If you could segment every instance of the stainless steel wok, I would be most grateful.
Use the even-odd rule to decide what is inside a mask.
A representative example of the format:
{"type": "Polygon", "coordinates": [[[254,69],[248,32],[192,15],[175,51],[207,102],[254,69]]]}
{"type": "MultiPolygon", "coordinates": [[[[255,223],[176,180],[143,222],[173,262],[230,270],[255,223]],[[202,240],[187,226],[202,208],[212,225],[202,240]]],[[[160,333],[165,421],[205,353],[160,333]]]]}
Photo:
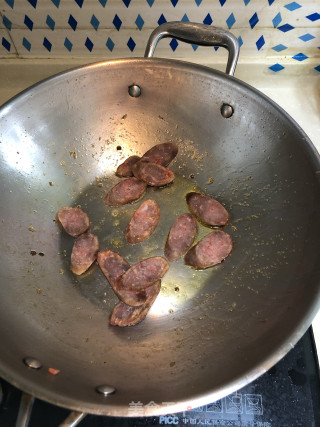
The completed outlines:
{"type": "MultiPolygon", "coordinates": [[[[170,413],[212,402],[245,385],[274,365],[306,331],[319,307],[320,257],[320,224],[319,157],[307,136],[285,112],[265,96],[232,76],[204,67],[174,60],[147,58],[106,61],[65,72],[36,85],[4,105],[0,111],[1,194],[0,375],[24,391],[44,400],[79,411],[109,415],[134,415],[131,402],[143,402],[145,415],[170,413]],[[161,293],[146,319],[134,328],[109,327],[108,319],[117,299],[97,265],[81,277],[75,277],[68,268],[73,239],[62,231],[55,218],[60,207],[66,205],[80,206],[88,213],[102,248],[116,250],[132,264],[147,256],[162,255],[167,232],[177,215],[188,210],[183,197],[192,189],[197,189],[218,199],[231,213],[231,223],[224,229],[232,235],[234,250],[222,264],[204,271],[195,271],[184,265],[182,260],[173,263],[163,280],[161,293]],[[133,247],[125,244],[123,231],[138,203],[114,209],[103,204],[104,195],[119,179],[113,175],[117,165],[130,154],[142,154],[153,145],[169,140],[177,141],[180,151],[172,167],[177,176],[174,184],[162,189],[149,188],[145,197],[156,199],[161,207],[160,225],[149,240],[133,247]],[[48,368],[59,369],[59,375],[49,374],[48,368]]],[[[194,43],[223,45],[229,50],[228,73],[234,73],[238,50],[236,38],[223,31],[200,25],[168,23],[156,30],[148,44],[147,53],[150,57],[160,37],[169,36],[194,43]]],[[[200,226],[199,238],[211,230],[200,226]]]]}

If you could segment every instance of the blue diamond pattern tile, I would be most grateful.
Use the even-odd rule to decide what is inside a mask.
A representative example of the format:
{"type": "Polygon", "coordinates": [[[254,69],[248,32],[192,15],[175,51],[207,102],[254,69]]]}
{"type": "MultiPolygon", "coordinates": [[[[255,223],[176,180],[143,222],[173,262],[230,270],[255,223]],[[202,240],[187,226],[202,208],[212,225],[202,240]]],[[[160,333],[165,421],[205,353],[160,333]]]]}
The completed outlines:
{"type": "Polygon", "coordinates": [[[298,9],[302,7],[301,5],[296,2],[292,2],[288,4],[284,6],[284,7],[290,11],[293,11],[298,9]]]}
{"type": "Polygon", "coordinates": [[[219,48],[219,46],[214,46],[214,50],[217,51],[219,48]]]}
{"type": "Polygon", "coordinates": [[[33,21],[26,15],[25,14],[24,23],[31,32],[33,29],[33,21]]]}
{"type": "Polygon", "coordinates": [[[51,15],[48,15],[46,21],[46,23],[51,30],[54,30],[55,26],[55,21],[49,16],[51,15]]]}
{"type": "Polygon", "coordinates": [[[9,52],[10,52],[11,46],[10,42],[4,37],[2,37],[2,46],[9,52]]]}
{"type": "Polygon", "coordinates": [[[82,8],[84,0],[75,0],[75,1],[80,8],[82,8]]]}
{"type": "Polygon", "coordinates": [[[240,49],[243,44],[244,43],[242,38],[240,35],[238,39],[240,49]]]}
{"type": "Polygon", "coordinates": [[[120,30],[122,23],[122,22],[118,15],[116,14],[113,20],[113,24],[118,31],[120,30]]]}
{"type": "Polygon", "coordinates": [[[110,52],[112,52],[114,48],[115,44],[111,38],[109,36],[106,43],[106,45],[110,52]]]}
{"type": "Polygon", "coordinates": [[[233,13],[231,13],[227,19],[226,22],[229,29],[231,29],[234,24],[236,21],[236,20],[233,13]]]}
{"type": "MultiPolygon", "coordinates": [[[[286,0],[282,1],[266,0],[241,0],[237,3],[230,0],[197,0],[191,1],[189,10],[183,6],[183,0],[157,0],[120,0],[46,0],[47,9],[42,9],[42,2],[38,0],[23,0],[25,7],[22,11],[22,16],[20,24],[10,17],[11,9],[18,10],[19,0],[4,0],[0,22],[5,30],[12,33],[19,29],[22,22],[24,29],[17,38],[17,44],[25,53],[34,51],[35,47],[28,30],[34,32],[35,28],[43,30],[43,34],[39,42],[50,52],[56,54],[56,49],[63,49],[66,54],[74,51],[76,40],[70,33],[79,29],[81,19],[81,28],[88,30],[80,47],[84,53],[98,48],[94,33],[101,30],[104,14],[107,13],[112,24],[113,31],[131,30],[126,39],[128,43],[128,48],[133,52],[137,47],[133,37],[134,32],[141,31],[151,27],[158,20],[159,25],[172,19],[170,15],[174,8],[177,14],[172,18],[183,22],[198,21],[210,26],[220,23],[230,30],[243,27],[239,21],[240,17],[246,21],[245,27],[260,31],[250,31],[243,40],[237,33],[240,46],[248,49],[256,44],[256,52],[266,50],[266,46],[273,51],[275,56],[282,57],[284,50],[294,49],[298,42],[301,52],[289,57],[299,61],[305,61],[307,53],[301,46],[302,44],[316,50],[319,45],[318,34],[312,28],[320,22],[320,11],[317,0],[313,0],[306,4],[301,0],[286,0]],[[59,27],[65,28],[66,23],[69,29],[61,40],[57,32],[58,22],[57,15],[64,6],[66,1],[70,6],[64,20],[60,22],[59,27]],[[275,33],[272,41],[261,28],[270,26],[280,30],[275,33]],[[158,13],[146,12],[155,5],[158,13]],[[134,13],[134,7],[139,3],[141,7],[134,13]],[[294,36],[288,38],[286,32],[294,36]],[[115,9],[111,6],[116,1],[115,9]],[[193,14],[198,12],[198,18],[193,14]],[[110,3],[111,9],[107,11],[110,3]]],[[[110,52],[114,52],[122,47],[106,36],[103,43],[110,52]]],[[[9,36],[3,34],[7,43],[7,48],[12,53],[14,46],[9,36]]],[[[180,42],[169,40],[171,44],[169,49],[176,50],[180,42]]],[[[198,45],[190,45],[194,51],[198,50],[198,45]]],[[[2,46],[2,52],[6,53],[2,46]]]]}
{"type": "Polygon", "coordinates": [[[284,44],[281,44],[277,45],[271,48],[277,52],[280,52],[288,48],[286,47],[288,46],[282,45],[284,44]]]}
{"type": "Polygon", "coordinates": [[[12,10],[14,7],[14,0],[5,0],[5,1],[11,8],[12,10]]]}
{"type": "Polygon", "coordinates": [[[320,65],[319,65],[313,68],[317,71],[320,72],[320,65]]]}
{"type": "Polygon", "coordinates": [[[169,44],[173,52],[177,49],[178,45],[178,41],[176,39],[172,39],[169,44]]]}
{"type": "Polygon", "coordinates": [[[251,29],[253,29],[259,21],[259,19],[257,13],[255,12],[253,16],[250,18],[249,22],[251,29]]]}
{"type": "Polygon", "coordinates": [[[88,38],[90,37],[87,37],[85,42],[85,46],[89,51],[90,53],[92,50],[94,45],[92,41],[88,38]]]}
{"type": "Polygon", "coordinates": [[[50,52],[52,48],[52,43],[45,37],[44,36],[43,45],[49,52],[50,52]]]}
{"type": "Polygon", "coordinates": [[[205,25],[211,25],[213,21],[209,12],[204,19],[203,22],[205,25]]]}
{"type": "Polygon", "coordinates": [[[275,72],[278,72],[284,69],[285,67],[278,63],[276,63],[269,67],[269,69],[275,72]]]}
{"type": "Polygon", "coordinates": [[[23,47],[30,52],[31,48],[31,44],[24,36],[22,42],[23,47]]]}
{"type": "Polygon", "coordinates": [[[298,38],[305,42],[309,41],[315,38],[316,37],[310,34],[311,33],[307,33],[303,35],[298,38]]]}
{"type": "Polygon", "coordinates": [[[37,5],[37,0],[28,0],[29,4],[30,3],[35,9],[37,5]]]}
{"type": "Polygon", "coordinates": [[[73,30],[75,31],[77,27],[77,22],[75,18],[70,14],[68,21],[68,23],[73,30]]]}
{"type": "Polygon", "coordinates": [[[262,49],[261,48],[265,45],[265,40],[263,35],[257,40],[256,44],[258,51],[262,49]]]}
{"type": "Polygon", "coordinates": [[[283,25],[278,27],[278,31],[279,30],[283,32],[287,32],[295,28],[289,24],[285,24],[283,25]]]}
{"type": "Polygon", "coordinates": [[[100,22],[94,14],[93,14],[91,18],[90,23],[95,30],[97,31],[99,26],[100,22]]]}
{"type": "Polygon", "coordinates": [[[158,25],[160,25],[167,22],[167,21],[163,14],[161,14],[161,15],[157,22],[158,22],[158,25]]]}
{"type": "Polygon", "coordinates": [[[136,19],[135,23],[138,29],[141,31],[141,29],[142,29],[144,25],[144,21],[140,14],[139,13],[136,19]]]}
{"type": "Polygon", "coordinates": [[[291,57],[294,59],[300,62],[305,60],[309,57],[303,53],[299,53],[291,57]]]}
{"type": "Polygon", "coordinates": [[[315,13],[311,14],[305,17],[307,18],[313,22],[320,19],[320,14],[318,13],[315,13]]]}
{"type": "Polygon", "coordinates": [[[69,52],[71,52],[73,45],[71,41],[66,37],[64,43],[64,45],[69,52]]]}
{"type": "Polygon", "coordinates": [[[10,32],[12,27],[12,23],[4,14],[3,19],[4,20],[2,20],[5,27],[6,27],[10,32]]]}
{"type": "Polygon", "coordinates": [[[282,20],[282,18],[280,12],[273,18],[272,22],[274,26],[274,28],[278,27],[278,26],[282,20]]]}
{"type": "Polygon", "coordinates": [[[131,52],[133,52],[134,48],[135,50],[136,44],[132,38],[130,37],[127,43],[127,45],[131,52]]]}

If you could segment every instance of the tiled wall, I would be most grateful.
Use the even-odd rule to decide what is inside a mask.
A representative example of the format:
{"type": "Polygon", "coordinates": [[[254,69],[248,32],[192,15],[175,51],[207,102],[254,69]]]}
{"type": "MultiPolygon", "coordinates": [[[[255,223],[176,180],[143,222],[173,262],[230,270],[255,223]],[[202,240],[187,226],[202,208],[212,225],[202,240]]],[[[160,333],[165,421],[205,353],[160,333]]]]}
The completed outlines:
{"type": "MultiPolygon", "coordinates": [[[[269,58],[269,68],[275,72],[281,72],[289,61],[309,64],[314,72],[320,72],[320,0],[301,0],[297,1],[283,0],[0,0],[1,9],[0,36],[0,57],[16,57],[20,58],[35,57],[80,57],[105,58],[143,56],[148,37],[153,29],[161,23],[174,20],[199,22],[228,29],[238,37],[241,47],[241,57],[269,58]]],[[[179,57],[195,57],[221,54],[222,49],[207,48],[184,44],[175,40],[165,39],[159,45],[158,52],[159,56],[179,57]]]]}

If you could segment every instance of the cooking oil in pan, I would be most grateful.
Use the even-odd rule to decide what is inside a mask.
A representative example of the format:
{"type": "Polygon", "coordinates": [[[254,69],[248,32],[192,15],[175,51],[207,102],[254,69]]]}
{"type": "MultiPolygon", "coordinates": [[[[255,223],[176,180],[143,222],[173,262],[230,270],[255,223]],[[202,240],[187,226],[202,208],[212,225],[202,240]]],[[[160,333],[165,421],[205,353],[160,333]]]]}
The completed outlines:
{"type": "MultiPolygon", "coordinates": [[[[101,250],[109,249],[118,253],[122,256],[132,265],[141,260],[155,256],[164,256],[164,248],[168,233],[173,223],[178,216],[188,211],[185,195],[191,191],[202,191],[190,177],[187,179],[177,173],[174,182],[164,187],[148,187],[143,197],[134,203],[116,207],[105,206],[103,200],[108,191],[117,183],[118,178],[97,179],[96,184],[88,187],[81,195],[76,202],[88,214],[91,221],[91,231],[98,236],[101,250]],[[127,243],[125,237],[125,231],[133,214],[143,201],[149,199],[155,200],[160,205],[160,218],[158,226],[148,239],[140,243],[133,245],[127,243]]],[[[178,309],[184,306],[214,278],[216,267],[200,271],[195,270],[185,265],[182,258],[172,263],[162,281],[161,291],[150,312],[150,315],[166,315],[175,313],[178,309]]],[[[99,269],[93,269],[85,278],[77,277],[75,282],[79,285],[79,289],[89,299],[100,305],[101,301],[112,301],[112,307],[116,299],[105,277],[99,269]]],[[[198,231],[195,243],[213,230],[198,223],[198,231]]]]}

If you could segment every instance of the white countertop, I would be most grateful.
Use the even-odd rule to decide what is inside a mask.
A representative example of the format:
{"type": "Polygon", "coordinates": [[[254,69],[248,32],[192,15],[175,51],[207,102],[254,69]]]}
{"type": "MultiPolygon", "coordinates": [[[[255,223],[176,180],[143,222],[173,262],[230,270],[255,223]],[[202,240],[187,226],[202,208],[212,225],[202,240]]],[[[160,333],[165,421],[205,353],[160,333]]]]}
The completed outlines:
{"type": "MultiPolygon", "coordinates": [[[[306,133],[320,153],[320,73],[310,71],[310,64],[307,70],[302,64],[298,66],[290,64],[286,66],[285,71],[277,74],[269,70],[265,63],[257,63],[253,64],[245,60],[240,60],[235,76],[253,86],[268,96],[288,112],[306,133]]],[[[45,78],[58,72],[91,62],[95,60],[91,58],[63,59],[2,59],[0,63],[0,105],[27,87],[45,78]]],[[[318,351],[320,355],[320,310],[313,323],[313,329],[318,351]]],[[[213,63],[204,58],[201,63],[223,71],[225,66],[223,61],[213,63]]]]}

